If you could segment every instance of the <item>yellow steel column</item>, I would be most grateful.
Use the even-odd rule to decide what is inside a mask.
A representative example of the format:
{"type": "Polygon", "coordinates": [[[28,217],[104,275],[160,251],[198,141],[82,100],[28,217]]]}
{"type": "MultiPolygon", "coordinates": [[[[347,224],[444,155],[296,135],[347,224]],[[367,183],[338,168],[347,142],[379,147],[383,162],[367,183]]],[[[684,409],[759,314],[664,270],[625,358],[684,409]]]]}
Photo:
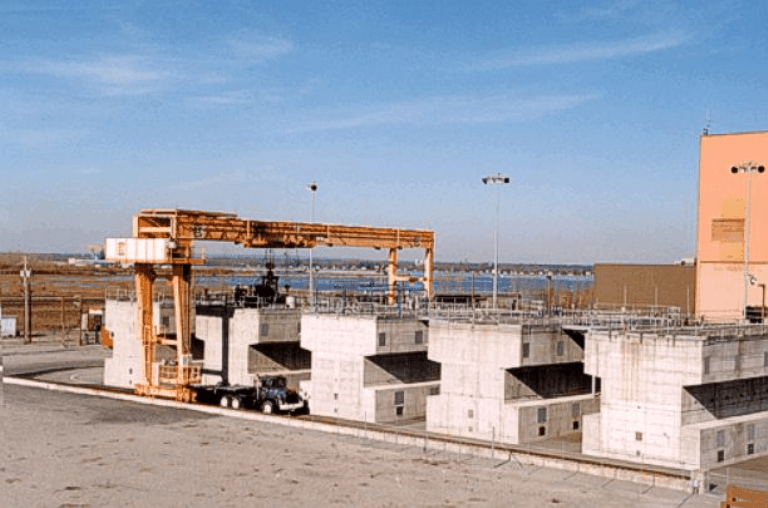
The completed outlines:
{"type": "Polygon", "coordinates": [[[188,355],[191,353],[191,299],[190,295],[191,287],[191,265],[185,264],[177,264],[173,266],[172,277],[172,283],[174,295],[174,302],[176,333],[177,355],[177,381],[180,386],[186,384],[183,367],[187,366],[188,355]]]}
{"type": "Polygon", "coordinates": [[[424,271],[424,285],[427,295],[431,303],[434,292],[434,248],[429,248],[425,250],[424,271]]]}
{"type": "Polygon", "coordinates": [[[152,375],[152,368],[155,358],[155,338],[153,328],[153,285],[156,275],[151,264],[135,264],[135,284],[137,308],[136,315],[136,332],[138,340],[142,343],[143,359],[142,372],[145,386],[153,386],[152,375]]]}
{"type": "Polygon", "coordinates": [[[389,252],[388,273],[388,304],[391,305],[396,304],[397,265],[398,261],[398,248],[390,248],[389,252]]]}

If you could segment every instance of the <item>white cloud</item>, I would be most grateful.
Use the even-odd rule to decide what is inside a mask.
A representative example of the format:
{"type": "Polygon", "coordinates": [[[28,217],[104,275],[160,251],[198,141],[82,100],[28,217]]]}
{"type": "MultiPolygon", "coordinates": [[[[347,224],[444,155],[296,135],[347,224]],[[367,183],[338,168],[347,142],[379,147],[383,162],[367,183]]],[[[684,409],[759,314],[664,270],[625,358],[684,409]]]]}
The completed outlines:
{"type": "Polygon", "coordinates": [[[561,12],[557,14],[561,20],[569,22],[596,21],[601,21],[613,19],[624,14],[638,6],[638,0],[620,0],[600,5],[588,5],[574,12],[561,12]]]}
{"type": "Polygon", "coordinates": [[[36,148],[39,147],[49,146],[53,144],[70,143],[87,136],[88,132],[85,130],[58,128],[11,128],[0,126],[0,146],[7,145],[17,145],[36,148]]]}
{"type": "Polygon", "coordinates": [[[398,124],[420,126],[497,123],[531,120],[576,107],[594,97],[587,95],[554,95],[528,98],[519,98],[507,96],[491,96],[483,97],[461,96],[436,97],[416,101],[398,102],[373,106],[362,111],[334,115],[330,112],[316,112],[314,116],[320,119],[304,121],[298,126],[288,129],[291,132],[298,132],[336,130],[398,124]]]}
{"type": "Polygon", "coordinates": [[[673,32],[664,34],[657,34],[611,42],[559,46],[522,50],[512,50],[499,52],[480,59],[468,67],[474,70],[493,70],[518,67],[544,65],[563,64],[590,61],[598,61],[640,55],[677,47],[689,41],[692,37],[684,32],[673,32]]]}
{"type": "Polygon", "coordinates": [[[107,95],[136,95],[156,91],[174,76],[170,71],[160,69],[146,57],[131,55],[119,55],[117,56],[104,56],[96,59],[75,61],[45,61],[26,66],[27,72],[45,74],[53,76],[82,81],[98,88],[107,95]]]}
{"type": "Polygon", "coordinates": [[[257,64],[280,57],[293,51],[294,48],[292,42],[286,39],[278,37],[255,34],[248,34],[243,33],[227,38],[225,42],[231,51],[236,61],[245,64],[257,64]]]}

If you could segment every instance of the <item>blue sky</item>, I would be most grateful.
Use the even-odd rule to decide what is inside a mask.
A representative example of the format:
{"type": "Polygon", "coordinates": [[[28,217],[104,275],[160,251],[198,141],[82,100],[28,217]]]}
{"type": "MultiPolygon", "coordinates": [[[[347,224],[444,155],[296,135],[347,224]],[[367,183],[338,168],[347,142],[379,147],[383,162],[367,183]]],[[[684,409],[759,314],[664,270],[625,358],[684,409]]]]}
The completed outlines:
{"type": "Polygon", "coordinates": [[[506,262],[669,262],[694,254],[698,140],[708,114],[713,133],[766,129],[766,73],[768,2],[542,1],[188,1],[60,2],[0,0],[0,176],[0,251],[82,251],[109,236],[130,236],[131,216],[142,208],[178,207],[235,212],[252,219],[309,220],[309,180],[318,181],[315,219],[323,222],[435,229],[438,260],[492,260],[496,192],[480,179],[502,171],[513,183],[500,191],[500,259],[506,262]]]}

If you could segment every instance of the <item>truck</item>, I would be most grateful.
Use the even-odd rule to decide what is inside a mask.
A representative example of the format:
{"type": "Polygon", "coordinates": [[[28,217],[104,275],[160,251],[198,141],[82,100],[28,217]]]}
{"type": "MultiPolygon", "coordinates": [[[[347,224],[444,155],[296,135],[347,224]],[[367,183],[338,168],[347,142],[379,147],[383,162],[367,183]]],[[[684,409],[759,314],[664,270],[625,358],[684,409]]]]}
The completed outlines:
{"type": "Polygon", "coordinates": [[[287,388],[286,377],[278,375],[258,376],[255,386],[237,385],[229,385],[222,382],[212,386],[206,385],[193,385],[192,389],[196,392],[196,401],[207,404],[217,404],[223,407],[230,407],[234,409],[252,409],[261,410],[264,414],[281,413],[294,413],[307,410],[307,402],[295,391],[287,388]]]}

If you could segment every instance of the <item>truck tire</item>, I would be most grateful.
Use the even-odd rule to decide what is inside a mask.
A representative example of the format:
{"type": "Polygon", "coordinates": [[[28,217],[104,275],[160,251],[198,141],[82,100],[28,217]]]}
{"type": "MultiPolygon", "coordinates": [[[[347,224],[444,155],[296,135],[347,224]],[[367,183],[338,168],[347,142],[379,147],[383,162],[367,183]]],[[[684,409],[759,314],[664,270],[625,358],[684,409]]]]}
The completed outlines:
{"type": "Polygon", "coordinates": [[[239,410],[241,407],[241,400],[237,397],[233,397],[231,401],[231,405],[232,409],[239,410]]]}
{"type": "Polygon", "coordinates": [[[229,407],[230,403],[229,399],[226,395],[222,395],[220,399],[219,403],[221,407],[225,408],[229,407]]]}
{"type": "Polygon", "coordinates": [[[274,411],[274,402],[268,400],[262,403],[261,409],[264,414],[272,414],[274,411]]]}

